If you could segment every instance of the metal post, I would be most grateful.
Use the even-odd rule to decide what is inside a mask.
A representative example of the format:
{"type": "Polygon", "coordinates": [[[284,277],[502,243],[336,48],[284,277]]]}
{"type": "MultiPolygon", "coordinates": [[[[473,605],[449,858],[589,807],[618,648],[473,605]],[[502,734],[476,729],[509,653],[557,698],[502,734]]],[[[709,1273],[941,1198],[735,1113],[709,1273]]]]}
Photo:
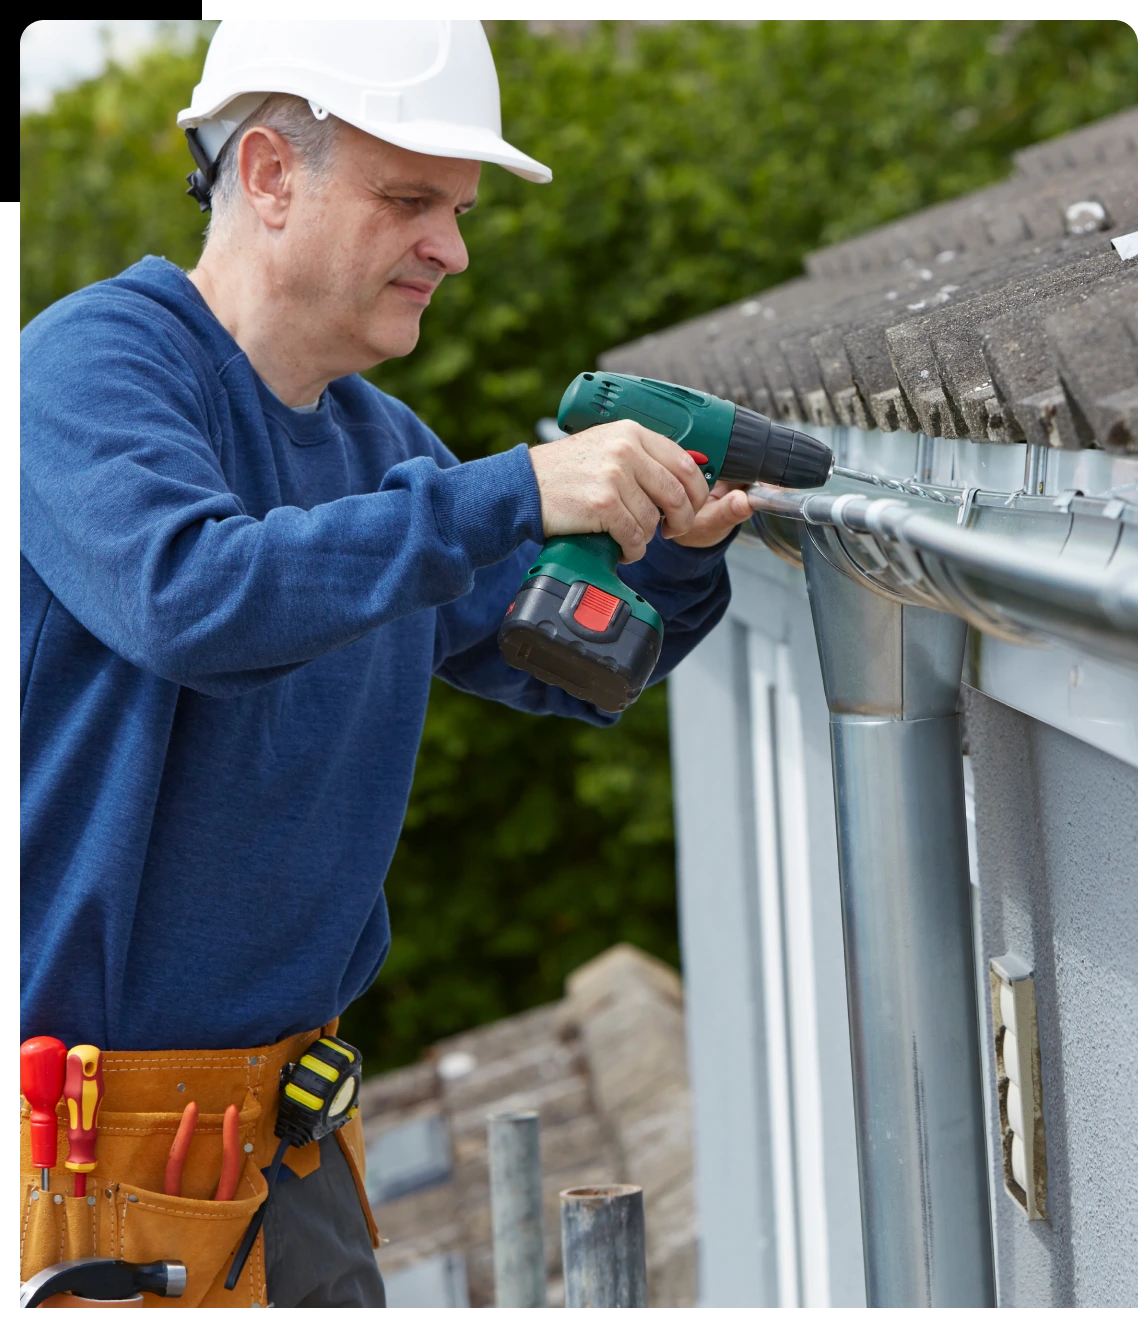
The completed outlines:
{"type": "Polygon", "coordinates": [[[899,604],[874,594],[834,569],[806,533],[801,544],[830,714],[867,1291],[870,1306],[992,1306],[994,1291],[959,722],[956,711],[966,625],[954,616],[899,604]]]}
{"type": "Polygon", "coordinates": [[[643,1196],[641,1187],[618,1184],[565,1190],[560,1193],[563,1263],[566,1307],[647,1307],[647,1278],[643,1196]]]}
{"type": "Polygon", "coordinates": [[[1033,496],[1045,493],[1050,446],[1043,444],[1028,444],[1026,450],[1024,484],[1024,493],[1033,496]]]}
{"type": "Polygon", "coordinates": [[[547,1297],[542,1208],[542,1185],[538,1112],[529,1111],[488,1116],[487,1120],[496,1303],[498,1307],[546,1307],[547,1297]]]}

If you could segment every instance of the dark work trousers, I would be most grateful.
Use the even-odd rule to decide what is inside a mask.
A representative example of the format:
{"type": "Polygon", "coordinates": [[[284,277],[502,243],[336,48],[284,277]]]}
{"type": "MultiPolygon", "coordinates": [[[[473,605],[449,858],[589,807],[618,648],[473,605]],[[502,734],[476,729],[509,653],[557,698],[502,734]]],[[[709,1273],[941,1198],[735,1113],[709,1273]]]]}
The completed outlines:
{"type": "Polygon", "coordinates": [[[336,1308],[341,1307],[386,1307],[385,1290],[352,1174],[338,1141],[332,1135],[320,1140],[321,1165],[302,1179],[283,1166],[271,1193],[264,1224],[268,1301],[274,1307],[336,1308]]]}

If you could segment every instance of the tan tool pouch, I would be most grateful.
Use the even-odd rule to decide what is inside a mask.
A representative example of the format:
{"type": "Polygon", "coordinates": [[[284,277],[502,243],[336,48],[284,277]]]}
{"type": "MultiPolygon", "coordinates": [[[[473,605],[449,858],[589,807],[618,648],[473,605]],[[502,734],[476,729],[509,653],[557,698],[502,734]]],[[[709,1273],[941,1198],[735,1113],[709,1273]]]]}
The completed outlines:
{"type": "MultiPolygon", "coordinates": [[[[263,1175],[279,1142],[274,1133],[280,1069],[299,1058],[317,1036],[335,1033],[335,1024],[266,1047],[244,1050],[105,1052],[103,1071],[106,1090],[99,1118],[97,1166],[87,1177],[87,1197],[73,1197],[74,1175],[62,1167],[68,1152],[64,1113],[59,1114],[58,1166],[51,1174],[52,1193],[41,1192],[39,1172],[32,1166],[27,1104],[22,1105],[20,1249],[21,1281],[54,1262],[96,1254],[133,1261],[180,1260],[188,1267],[185,1296],[175,1300],[143,1294],[145,1306],[267,1307],[271,1293],[266,1287],[263,1230],[233,1291],[223,1288],[232,1258],[250,1219],[268,1193],[263,1175]],[[212,1201],[222,1166],[222,1118],[229,1103],[237,1103],[244,1165],[233,1201],[212,1201]],[[166,1161],[185,1105],[193,1099],[200,1111],[184,1166],[180,1197],[163,1194],[166,1161]]],[[[379,1244],[363,1184],[363,1134],[357,1117],[338,1136],[350,1164],[374,1246],[379,1244]]],[[[319,1142],[300,1149],[290,1148],[283,1161],[301,1177],[319,1168],[319,1142]]]]}

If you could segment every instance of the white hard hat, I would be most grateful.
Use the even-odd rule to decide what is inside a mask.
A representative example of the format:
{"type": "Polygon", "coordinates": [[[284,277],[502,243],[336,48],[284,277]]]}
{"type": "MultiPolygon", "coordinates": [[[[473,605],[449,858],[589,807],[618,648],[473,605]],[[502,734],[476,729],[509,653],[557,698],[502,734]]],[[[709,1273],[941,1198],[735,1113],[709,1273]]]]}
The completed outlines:
{"type": "Polygon", "coordinates": [[[492,55],[479,21],[394,20],[260,21],[224,20],[214,34],[190,107],[178,113],[177,126],[186,130],[196,160],[205,173],[203,207],[207,205],[213,165],[232,132],[272,93],[288,93],[307,99],[320,119],[328,112],[366,132],[402,148],[426,154],[495,163],[528,180],[546,184],[553,176],[549,169],[502,139],[498,81],[492,55]]]}

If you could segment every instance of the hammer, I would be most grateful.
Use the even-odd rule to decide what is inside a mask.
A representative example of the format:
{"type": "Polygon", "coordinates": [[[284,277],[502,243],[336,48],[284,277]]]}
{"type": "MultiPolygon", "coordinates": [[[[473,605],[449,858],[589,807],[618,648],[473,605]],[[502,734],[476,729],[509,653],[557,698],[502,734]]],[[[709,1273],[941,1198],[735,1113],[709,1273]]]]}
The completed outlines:
{"type": "Polygon", "coordinates": [[[187,1280],[186,1266],[181,1261],[159,1261],[143,1264],[108,1258],[88,1257],[64,1261],[42,1269],[21,1285],[20,1308],[36,1307],[55,1294],[70,1293],[74,1296],[99,1301],[121,1301],[145,1292],[171,1298],[181,1297],[185,1291],[187,1280]]]}

